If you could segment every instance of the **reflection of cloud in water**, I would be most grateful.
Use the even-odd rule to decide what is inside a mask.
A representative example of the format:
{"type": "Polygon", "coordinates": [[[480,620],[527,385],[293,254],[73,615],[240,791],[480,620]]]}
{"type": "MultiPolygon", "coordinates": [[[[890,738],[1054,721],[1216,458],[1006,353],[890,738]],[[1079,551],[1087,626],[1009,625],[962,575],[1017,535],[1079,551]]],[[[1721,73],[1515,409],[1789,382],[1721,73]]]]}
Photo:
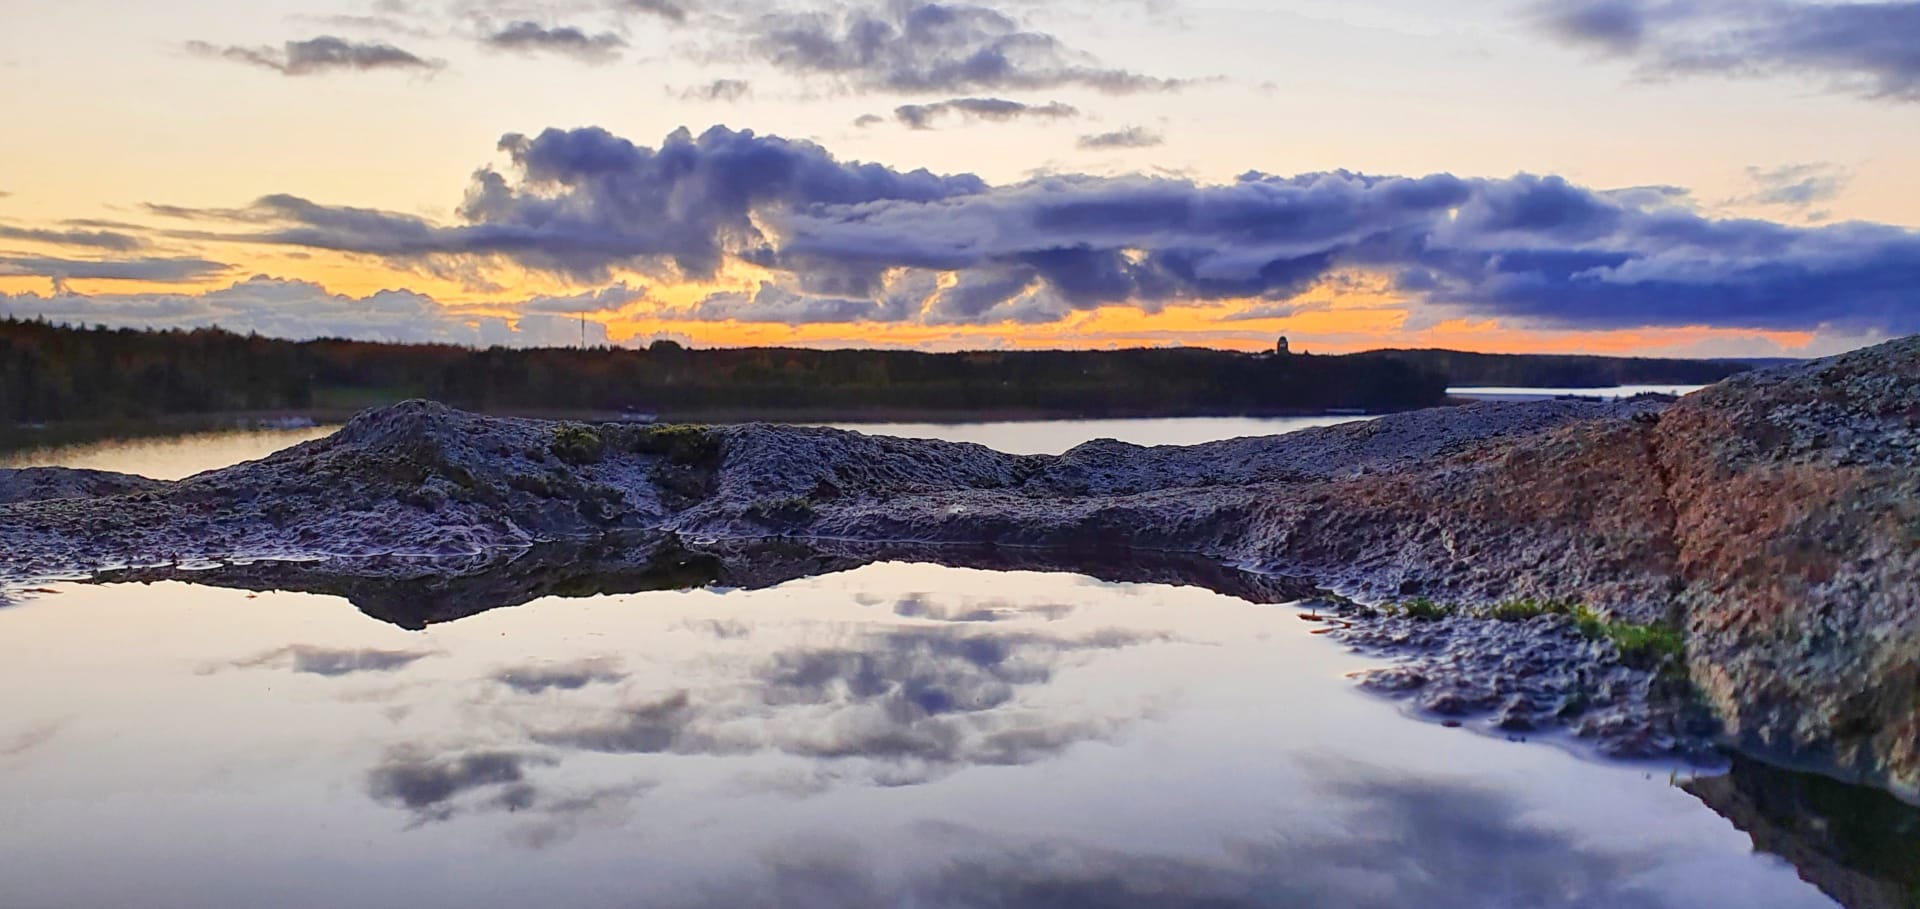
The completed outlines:
{"type": "Polygon", "coordinates": [[[691,726],[700,718],[687,691],[678,691],[659,700],[625,707],[612,721],[538,733],[533,738],[544,744],[615,754],[656,754],[676,750],[700,752],[711,751],[691,733],[691,726]]]}
{"type": "Polygon", "coordinates": [[[679,627],[685,630],[706,634],[722,640],[744,640],[752,637],[752,629],[743,622],[729,620],[710,619],[706,620],[688,620],[679,627]]]}
{"type": "Polygon", "coordinates": [[[881,764],[863,771],[869,781],[889,785],[919,784],[969,765],[1021,765],[1045,759],[1079,742],[1108,739],[1133,718],[1066,718],[1018,704],[1018,690],[1049,683],[1057,666],[1075,652],[1125,648],[1162,638],[1110,630],[1074,640],[1034,634],[962,634],[957,628],[931,626],[860,635],[843,646],[791,650],[775,654],[754,673],[754,685],[658,695],[564,725],[536,728],[531,737],[543,745],[617,754],[742,754],[769,750],[823,760],[863,759],[881,764]]]}
{"type": "MultiPolygon", "coordinates": [[[[389,651],[366,649],[338,650],[302,645],[293,645],[229,664],[231,668],[287,668],[296,673],[338,677],[361,673],[390,673],[402,670],[434,653],[428,652],[389,651]]],[[[220,666],[202,670],[203,675],[218,670],[220,666]]]]}
{"type": "Polygon", "coordinates": [[[537,695],[551,690],[576,691],[595,683],[615,684],[628,678],[610,660],[596,659],[567,664],[503,669],[493,676],[495,681],[523,694],[537,695]]]}
{"type": "Polygon", "coordinates": [[[14,735],[0,738],[0,758],[10,758],[23,755],[45,744],[57,735],[65,722],[56,720],[39,724],[14,735]]]}
{"type": "Polygon", "coordinates": [[[1527,822],[1517,804],[1497,791],[1436,781],[1349,778],[1329,784],[1327,809],[1348,809],[1349,817],[1325,840],[1234,843],[1213,858],[1123,853],[1063,841],[1008,844],[1001,838],[972,833],[960,847],[940,851],[960,856],[935,869],[911,870],[901,882],[884,881],[856,848],[807,844],[765,858],[757,875],[736,874],[682,905],[701,908],[875,909],[913,905],[1130,909],[1261,909],[1287,907],[1326,909],[1532,909],[1545,906],[1636,909],[1672,906],[1632,877],[1656,864],[1657,855],[1607,851],[1585,845],[1574,834],[1527,822]]]}
{"type": "Polygon", "coordinates": [[[494,789],[492,802],[509,809],[525,806],[533,796],[532,788],[525,784],[525,767],[535,759],[520,753],[501,751],[479,751],[447,756],[437,756],[402,749],[392,753],[369,774],[369,792],[376,800],[411,810],[422,820],[444,820],[454,813],[454,801],[465,793],[486,789],[494,789]]]}
{"type": "Polygon", "coordinates": [[[914,618],[944,622],[970,624],[1001,622],[1031,617],[1052,621],[1064,619],[1074,611],[1074,606],[1059,604],[1016,605],[1005,601],[992,601],[953,608],[929,600],[928,595],[915,593],[901,598],[894,605],[895,614],[904,618],[914,618]]]}
{"type": "Polygon", "coordinates": [[[595,788],[575,793],[556,793],[530,779],[530,770],[559,763],[553,757],[501,750],[481,750],[437,755],[418,748],[392,750],[368,775],[368,793],[377,801],[412,812],[414,826],[449,820],[460,813],[503,812],[528,815],[528,822],[509,833],[513,842],[532,848],[542,848],[590,826],[613,826],[626,818],[630,804],[653,788],[653,783],[641,782],[595,788]]]}

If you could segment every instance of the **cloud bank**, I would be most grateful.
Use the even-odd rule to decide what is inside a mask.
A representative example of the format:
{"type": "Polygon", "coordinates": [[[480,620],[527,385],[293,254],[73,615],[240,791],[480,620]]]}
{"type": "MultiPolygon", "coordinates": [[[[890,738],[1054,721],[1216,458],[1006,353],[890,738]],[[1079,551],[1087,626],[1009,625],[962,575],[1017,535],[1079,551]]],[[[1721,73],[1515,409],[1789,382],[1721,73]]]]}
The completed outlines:
{"type": "Polygon", "coordinates": [[[1644,76],[1657,77],[1710,74],[1731,77],[1807,76],[1822,81],[1834,90],[1876,100],[1920,103],[1920,6],[1920,2],[1807,2],[1803,0],[1550,0],[1537,8],[1540,23],[1552,34],[1566,42],[1637,62],[1644,76]]]}
{"type": "MultiPolygon", "coordinates": [[[[596,293],[567,297],[536,297],[516,305],[480,311],[451,307],[409,290],[385,290],[360,298],[331,293],[311,282],[256,276],[222,289],[190,294],[0,294],[0,316],[112,327],[185,329],[216,326],[237,332],[298,340],[332,338],[399,343],[441,343],[474,346],[551,347],[578,346],[582,335],[581,314],[605,313],[633,301],[645,291],[618,285],[596,293]]],[[[609,343],[605,324],[586,321],[586,342],[595,346],[609,343]]]]}
{"type": "Polygon", "coordinates": [[[1357,271],[1389,275],[1396,293],[1455,315],[1524,320],[1530,326],[1570,329],[1701,325],[1758,330],[1920,331],[1920,232],[1859,222],[1817,228],[1701,215],[1671,191],[1595,191],[1556,177],[1373,176],[1342,171],[1283,176],[1252,172],[1222,185],[1162,177],[1054,175],[996,187],[971,174],[941,175],[838,160],[818,145],[718,127],[697,136],[681,129],[652,149],[593,128],[504,137],[511,169],[479,171],[460,210],[461,224],[272,195],[239,212],[172,210],[187,217],[240,219],[245,240],[380,256],[401,263],[502,261],[596,285],[627,269],[670,280],[712,278],[729,262],[747,263],[772,275],[756,293],[714,295],[682,316],[710,320],[980,324],[1056,322],[1077,311],[1118,303],[1154,312],[1169,304],[1248,299],[1283,302],[1333,277],[1357,271]]]}
{"type": "Polygon", "coordinates": [[[568,26],[546,27],[532,21],[520,20],[485,35],[483,43],[492,49],[524,53],[548,53],[561,55],[592,63],[609,62],[618,58],[628,42],[613,32],[590,34],[580,28],[568,26]]]}

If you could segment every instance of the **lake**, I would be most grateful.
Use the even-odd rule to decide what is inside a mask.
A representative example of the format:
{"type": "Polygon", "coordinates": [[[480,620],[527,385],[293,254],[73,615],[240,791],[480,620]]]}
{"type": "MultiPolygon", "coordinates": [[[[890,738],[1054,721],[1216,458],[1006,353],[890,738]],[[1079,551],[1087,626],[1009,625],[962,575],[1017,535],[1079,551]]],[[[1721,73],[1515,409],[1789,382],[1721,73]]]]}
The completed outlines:
{"type": "Polygon", "coordinates": [[[1507,401],[1540,400],[1567,396],[1611,400],[1617,400],[1645,394],[1683,396],[1700,390],[1707,386],[1695,385],[1631,385],[1606,388],[1533,388],[1511,387],[1473,387],[1451,388],[1447,391],[1452,396],[1476,400],[1507,401]]]}
{"type": "MultiPolygon", "coordinates": [[[[1232,438],[1274,435],[1370,418],[1362,415],[1323,415],[1300,417],[1220,417],[948,423],[838,423],[826,425],[870,434],[976,443],[1011,454],[1059,454],[1092,440],[1113,439],[1143,446],[1192,445],[1232,438]]],[[[290,429],[249,428],[167,436],[101,440],[77,444],[25,448],[0,452],[0,468],[55,466],[112,471],[171,480],[264,457],[282,449],[331,434],[338,425],[290,429]]],[[[1622,397],[1653,390],[1683,394],[1697,387],[1636,387],[1575,392],[1553,389],[1454,389],[1451,394],[1499,399],[1536,399],[1573,393],[1622,397]]]]}

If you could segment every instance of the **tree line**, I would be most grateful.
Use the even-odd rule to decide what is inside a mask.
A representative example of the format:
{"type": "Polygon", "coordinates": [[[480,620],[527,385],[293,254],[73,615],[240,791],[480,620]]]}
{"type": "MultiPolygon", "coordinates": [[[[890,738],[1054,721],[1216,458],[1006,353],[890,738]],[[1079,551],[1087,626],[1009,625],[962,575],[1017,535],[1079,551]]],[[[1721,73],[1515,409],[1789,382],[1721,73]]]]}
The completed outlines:
{"type": "Polygon", "coordinates": [[[665,341],[643,349],[488,349],[333,340],[296,342],[208,329],[162,331],[71,327],[36,320],[0,319],[0,420],[12,423],[150,418],[169,415],[277,411],[347,411],[421,396],[484,412],[651,412],[669,419],[924,417],[975,415],[1104,417],[1297,413],[1337,409],[1402,410],[1441,404],[1449,384],[1575,385],[1599,375],[1651,382],[1710,381],[1743,366],[1685,361],[1619,361],[1607,368],[1575,358],[1485,358],[1441,352],[1383,352],[1343,356],[1259,355],[1191,348],[1077,351],[926,353],[909,351],[760,348],[690,349],[665,341]]]}

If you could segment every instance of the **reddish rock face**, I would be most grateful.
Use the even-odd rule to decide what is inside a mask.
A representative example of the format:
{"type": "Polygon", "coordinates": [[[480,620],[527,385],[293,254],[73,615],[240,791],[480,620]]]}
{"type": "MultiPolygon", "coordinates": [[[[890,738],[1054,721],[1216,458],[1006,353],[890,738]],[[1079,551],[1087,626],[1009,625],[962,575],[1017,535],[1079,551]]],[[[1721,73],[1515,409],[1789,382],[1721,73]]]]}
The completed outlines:
{"type": "Polygon", "coordinates": [[[1737,379],[1683,401],[1663,415],[1657,436],[1662,462],[1671,479],[1685,611],[1694,673],[1739,740],[1757,750],[1880,777],[1910,796],[1920,791],[1920,534],[1920,342],[1910,339],[1814,364],[1737,379]]]}

